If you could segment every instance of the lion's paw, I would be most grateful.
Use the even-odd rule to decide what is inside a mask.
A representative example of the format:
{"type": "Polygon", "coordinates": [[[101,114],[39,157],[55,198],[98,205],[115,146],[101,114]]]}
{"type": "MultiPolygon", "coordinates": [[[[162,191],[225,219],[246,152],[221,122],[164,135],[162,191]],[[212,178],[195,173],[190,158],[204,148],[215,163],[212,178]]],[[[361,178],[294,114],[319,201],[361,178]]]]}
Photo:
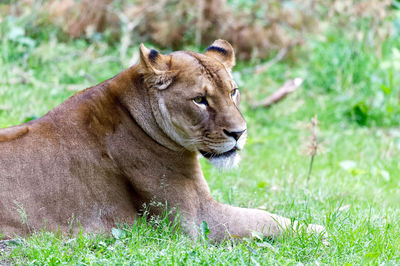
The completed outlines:
{"type": "Polygon", "coordinates": [[[328,234],[325,227],[320,225],[314,224],[309,224],[307,228],[307,232],[312,233],[318,234],[321,238],[324,245],[329,246],[328,238],[328,234]]]}

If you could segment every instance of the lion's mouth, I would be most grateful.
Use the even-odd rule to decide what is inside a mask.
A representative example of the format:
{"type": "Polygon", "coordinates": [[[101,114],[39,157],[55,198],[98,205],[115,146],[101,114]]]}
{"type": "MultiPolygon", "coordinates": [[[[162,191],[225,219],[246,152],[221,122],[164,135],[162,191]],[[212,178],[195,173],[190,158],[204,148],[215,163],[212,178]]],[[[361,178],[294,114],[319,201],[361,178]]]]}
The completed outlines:
{"type": "Polygon", "coordinates": [[[207,159],[220,158],[229,157],[233,155],[237,152],[237,148],[235,147],[230,150],[226,152],[222,153],[204,152],[206,151],[199,150],[200,153],[207,159]]]}

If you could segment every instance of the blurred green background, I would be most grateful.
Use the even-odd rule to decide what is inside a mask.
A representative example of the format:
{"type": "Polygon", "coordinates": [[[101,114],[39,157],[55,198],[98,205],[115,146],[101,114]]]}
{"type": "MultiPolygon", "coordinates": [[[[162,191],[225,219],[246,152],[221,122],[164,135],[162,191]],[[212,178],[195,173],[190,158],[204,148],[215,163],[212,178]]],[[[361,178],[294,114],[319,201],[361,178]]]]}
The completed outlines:
{"type": "MultiPolygon", "coordinates": [[[[232,43],[239,59],[251,64],[256,69],[272,59],[278,54],[278,58],[297,70],[271,68],[267,74],[256,72],[261,79],[266,76],[273,80],[257,80],[259,85],[251,86],[253,90],[261,86],[265,87],[259,95],[254,92],[256,98],[269,93],[268,88],[276,86],[291,75],[298,75],[305,78],[304,90],[309,94],[329,94],[331,99],[327,108],[331,108],[331,115],[340,120],[350,120],[360,125],[375,126],[397,126],[399,119],[399,83],[400,59],[399,42],[400,24],[397,11],[400,5],[398,1],[357,1],[353,0],[331,1],[308,0],[304,1],[281,1],[201,0],[178,1],[170,0],[154,1],[68,0],[38,1],[27,0],[23,1],[2,1],[0,8],[0,37],[2,44],[2,65],[13,63],[13,67],[2,74],[1,84],[32,83],[34,79],[25,68],[44,63],[56,49],[60,49],[60,60],[65,52],[70,57],[83,52],[82,48],[90,49],[85,54],[103,52],[95,56],[97,61],[114,63],[125,68],[137,61],[137,47],[140,42],[151,44],[165,52],[184,48],[198,50],[208,46],[214,39],[223,38],[232,43]]],[[[83,69],[74,69],[71,65],[71,74],[54,84],[45,82],[50,88],[84,83],[91,84],[99,82],[83,69]]],[[[248,66],[243,73],[237,68],[237,74],[255,75],[248,66]]],[[[0,125],[7,126],[4,121],[0,119],[0,125]]],[[[7,104],[3,103],[2,109],[7,109],[7,104]]]]}

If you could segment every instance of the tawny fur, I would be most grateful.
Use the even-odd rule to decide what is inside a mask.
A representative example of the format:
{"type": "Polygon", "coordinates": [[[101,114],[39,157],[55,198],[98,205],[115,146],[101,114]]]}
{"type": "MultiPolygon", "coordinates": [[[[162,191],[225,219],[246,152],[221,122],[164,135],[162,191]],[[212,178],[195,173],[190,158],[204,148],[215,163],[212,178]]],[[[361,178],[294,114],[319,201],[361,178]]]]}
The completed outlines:
{"type": "MultiPolygon", "coordinates": [[[[232,137],[227,136],[223,130],[236,131],[245,129],[246,124],[238,109],[238,95],[233,98],[234,83],[230,74],[230,68],[234,62],[232,47],[226,42],[219,40],[213,44],[230,51],[218,57],[218,49],[211,49],[209,53],[175,52],[169,55],[163,55],[141,47],[141,62],[110,79],[75,95],[42,117],[14,128],[0,130],[0,232],[8,238],[29,233],[44,228],[48,230],[77,231],[79,222],[84,232],[106,232],[118,222],[131,223],[142,213],[144,204],[148,206],[150,202],[168,202],[169,206],[179,209],[183,228],[191,235],[196,236],[200,224],[206,220],[210,229],[210,238],[220,240],[230,235],[242,237],[255,230],[270,236],[275,236],[291,225],[290,220],[264,211],[234,207],[216,202],[211,195],[197,159],[198,150],[217,153],[223,153],[237,144],[232,137]],[[192,101],[195,96],[207,94],[208,105],[202,109],[192,101]]],[[[149,208],[151,215],[161,214],[161,208],[149,208]]],[[[311,225],[311,229],[321,231],[322,227],[311,225]]]]}
{"type": "Polygon", "coordinates": [[[29,127],[25,125],[20,125],[22,126],[17,126],[4,129],[3,128],[0,132],[0,142],[9,141],[13,140],[24,135],[29,132],[29,127]]]}

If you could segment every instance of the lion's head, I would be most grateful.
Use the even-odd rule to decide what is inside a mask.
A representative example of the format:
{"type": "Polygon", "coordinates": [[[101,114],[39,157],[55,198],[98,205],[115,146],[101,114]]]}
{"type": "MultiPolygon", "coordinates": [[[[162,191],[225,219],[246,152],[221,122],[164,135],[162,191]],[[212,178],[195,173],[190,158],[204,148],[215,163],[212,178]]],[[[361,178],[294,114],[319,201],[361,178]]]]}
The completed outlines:
{"type": "Polygon", "coordinates": [[[224,40],[218,40],[208,47],[204,54],[182,51],[174,52],[168,55],[164,55],[154,50],[147,49],[143,44],[140,48],[141,68],[145,82],[149,91],[151,107],[155,118],[158,124],[165,133],[178,144],[188,150],[198,152],[218,167],[229,168],[237,165],[239,158],[237,151],[243,148],[246,138],[246,123],[238,108],[239,102],[239,89],[232,77],[231,70],[235,63],[235,58],[232,46],[224,40]]]}

